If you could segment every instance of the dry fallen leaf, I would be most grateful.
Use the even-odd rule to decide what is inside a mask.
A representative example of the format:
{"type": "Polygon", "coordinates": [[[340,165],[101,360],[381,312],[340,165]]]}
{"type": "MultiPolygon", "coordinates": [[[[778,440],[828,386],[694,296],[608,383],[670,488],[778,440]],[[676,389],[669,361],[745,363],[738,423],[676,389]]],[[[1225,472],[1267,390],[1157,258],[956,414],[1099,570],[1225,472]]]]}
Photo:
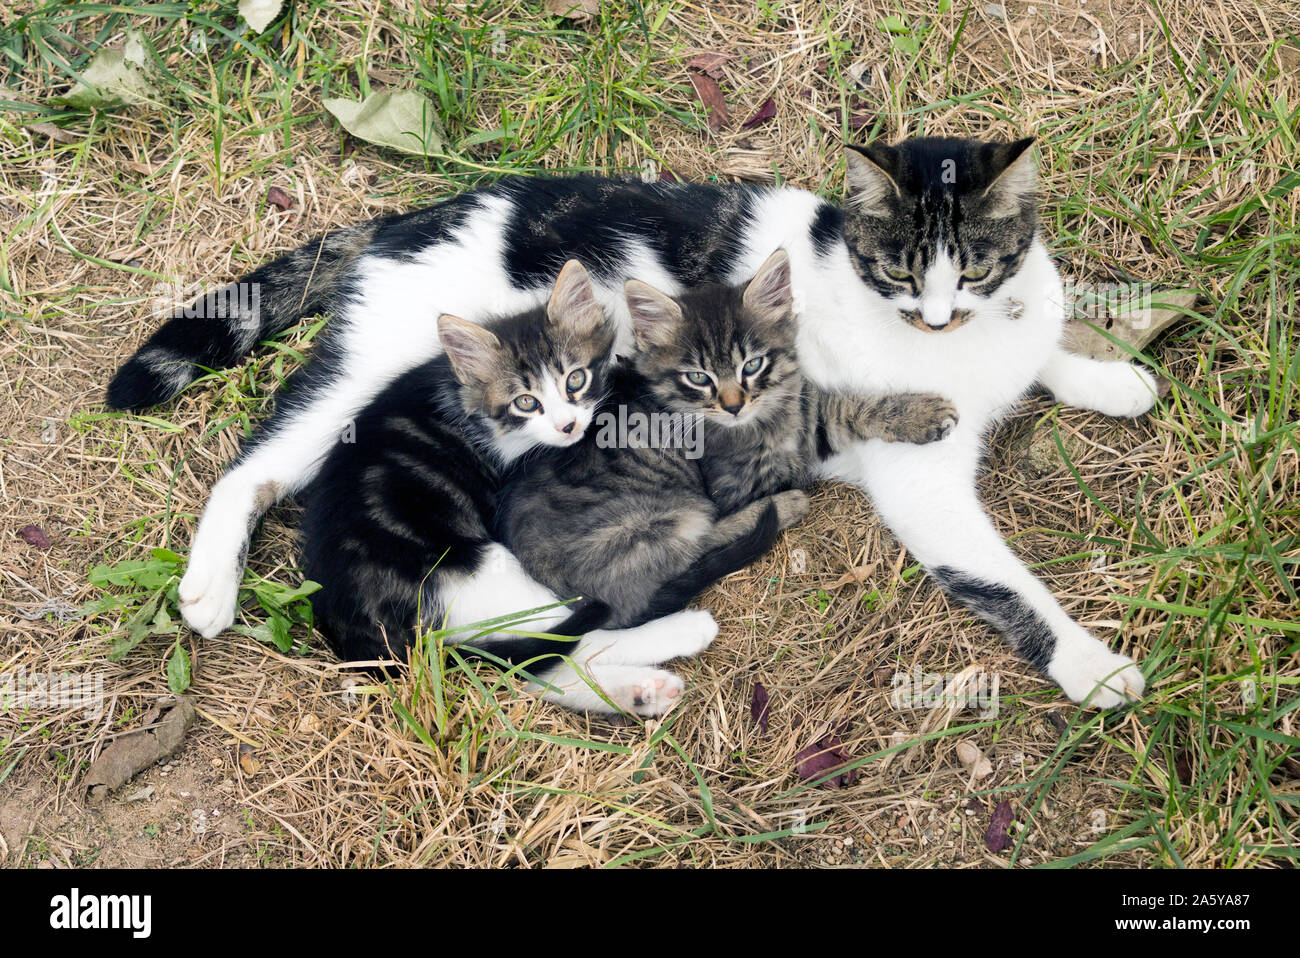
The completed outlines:
{"type": "Polygon", "coordinates": [[[59,143],[67,144],[79,142],[79,137],[53,123],[44,122],[26,124],[26,128],[49,137],[59,143]]]}
{"type": "Polygon", "coordinates": [[[19,530],[19,537],[29,544],[35,547],[43,550],[47,550],[51,548],[51,542],[47,535],[41,527],[36,525],[26,525],[19,530]]]}
{"type": "Polygon", "coordinates": [[[749,129],[775,117],[776,111],[774,98],[769,97],[760,107],[756,113],[742,124],[742,128],[749,129]]]}
{"type": "Polygon", "coordinates": [[[755,682],[752,693],[750,710],[752,720],[756,722],[765,734],[768,728],[769,694],[761,683],[755,682]]]}
{"type": "MultiPolygon", "coordinates": [[[[803,779],[810,781],[822,779],[828,773],[850,761],[851,757],[845,750],[842,742],[836,734],[829,733],[796,754],[796,770],[803,779]]],[[[856,769],[850,769],[824,780],[820,783],[830,788],[852,785],[856,780],[856,769]]]]}
{"type": "Polygon", "coordinates": [[[286,211],[294,205],[295,201],[290,195],[278,186],[272,186],[268,191],[267,198],[267,202],[282,211],[286,211]]]}
{"type": "Polygon", "coordinates": [[[588,19],[598,14],[600,9],[600,0],[544,0],[544,8],[547,13],[564,17],[573,20],[583,20],[588,19]]]}
{"type": "Polygon", "coordinates": [[[716,133],[724,127],[730,118],[729,111],[722,93],[716,81],[706,73],[694,70],[688,70],[688,76],[701,102],[708,112],[708,127],[716,133]]]}
{"type": "Polygon", "coordinates": [[[1082,318],[1072,316],[1066,320],[1064,342],[1070,351],[1101,360],[1130,360],[1131,356],[1091,326],[1096,326],[1138,350],[1143,349],[1168,327],[1187,317],[1199,298],[1193,290],[1156,290],[1143,302],[1115,305],[1104,302],[1080,302],[1075,308],[1089,314],[1082,318]]]}
{"type": "Polygon", "coordinates": [[[706,74],[716,80],[722,80],[724,75],[723,64],[734,58],[732,54],[716,52],[705,52],[689,60],[686,65],[688,69],[697,70],[706,74]]]}
{"type": "Polygon", "coordinates": [[[1008,831],[1012,820],[1011,802],[1003,800],[997,804],[985,836],[987,846],[991,852],[997,853],[1003,851],[1013,843],[1008,831]]]}

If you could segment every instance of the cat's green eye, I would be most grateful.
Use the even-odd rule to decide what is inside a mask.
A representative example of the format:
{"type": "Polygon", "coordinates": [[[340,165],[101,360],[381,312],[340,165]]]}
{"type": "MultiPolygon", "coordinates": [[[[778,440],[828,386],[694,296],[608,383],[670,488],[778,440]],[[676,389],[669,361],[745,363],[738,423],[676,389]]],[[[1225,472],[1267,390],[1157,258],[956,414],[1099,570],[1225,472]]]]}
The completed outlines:
{"type": "Polygon", "coordinates": [[[893,267],[887,267],[884,271],[889,278],[898,281],[908,281],[912,278],[912,274],[908,269],[893,267]]]}
{"type": "Polygon", "coordinates": [[[742,374],[749,376],[755,375],[762,369],[765,361],[764,357],[759,356],[749,360],[742,366],[742,374]]]}
{"type": "Polygon", "coordinates": [[[990,269],[986,267],[973,267],[966,270],[962,273],[962,277],[969,281],[976,282],[984,279],[989,275],[990,269]]]}
{"type": "Polygon", "coordinates": [[[712,381],[711,377],[707,373],[696,371],[693,371],[684,373],[684,377],[688,383],[696,386],[703,387],[710,385],[712,381]]]}
{"type": "Polygon", "coordinates": [[[525,394],[517,397],[513,401],[512,405],[519,411],[525,413],[531,413],[540,409],[540,402],[532,395],[525,394]]]}
{"type": "Polygon", "coordinates": [[[577,392],[587,383],[588,375],[586,370],[579,369],[569,373],[566,382],[567,390],[571,393],[577,392]]]}

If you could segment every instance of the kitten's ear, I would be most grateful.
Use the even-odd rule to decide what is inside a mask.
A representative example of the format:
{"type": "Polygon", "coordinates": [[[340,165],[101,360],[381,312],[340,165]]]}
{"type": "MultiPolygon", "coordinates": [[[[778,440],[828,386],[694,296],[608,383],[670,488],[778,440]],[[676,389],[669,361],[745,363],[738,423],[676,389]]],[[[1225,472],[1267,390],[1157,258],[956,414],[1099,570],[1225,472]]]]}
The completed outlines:
{"type": "Polygon", "coordinates": [[[755,276],[746,287],[743,296],[743,304],[747,312],[755,319],[763,323],[774,324],[788,320],[792,312],[793,302],[789,257],[784,249],[779,248],[766,259],[755,276]]]}
{"type": "Polygon", "coordinates": [[[584,336],[592,334],[605,323],[604,311],[597,299],[588,272],[577,259],[572,259],[565,263],[556,281],[547,305],[547,316],[551,323],[564,327],[584,336]]]}
{"type": "Polygon", "coordinates": [[[437,321],[438,335],[458,380],[465,385],[485,384],[493,381],[501,376],[500,355],[501,342],[491,331],[453,315],[443,313],[437,321]]]}
{"type": "Polygon", "coordinates": [[[628,280],[625,284],[625,296],[632,320],[634,336],[638,347],[643,348],[668,345],[672,340],[683,317],[680,306],[671,298],[648,284],[638,280],[628,280]]]}
{"type": "Polygon", "coordinates": [[[984,215],[996,219],[1019,215],[1034,199],[1037,181],[1037,163],[1032,146],[1036,138],[1030,137],[1008,144],[999,144],[993,158],[993,169],[998,170],[993,181],[983,194],[985,205],[984,215]]]}
{"type": "Polygon", "coordinates": [[[902,195],[893,175],[895,153],[887,147],[875,146],[861,146],[846,144],[846,199],[850,208],[859,213],[870,216],[883,217],[890,215],[893,201],[902,195]]]}

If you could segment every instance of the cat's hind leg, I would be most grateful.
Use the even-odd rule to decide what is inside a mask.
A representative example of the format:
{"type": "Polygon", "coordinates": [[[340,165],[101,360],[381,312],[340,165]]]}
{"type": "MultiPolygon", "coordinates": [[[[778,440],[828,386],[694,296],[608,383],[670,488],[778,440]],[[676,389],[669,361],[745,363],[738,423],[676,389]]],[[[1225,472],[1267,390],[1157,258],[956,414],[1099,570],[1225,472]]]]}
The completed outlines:
{"type": "Polygon", "coordinates": [[[974,480],[982,447],[977,433],[959,428],[943,443],[926,445],[886,444],[874,440],[827,461],[826,473],[864,486],[884,521],[947,592],[1001,632],[1022,656],[1057,682],[1071,699],[1098,707],[1113,707],[1142,697],[1146,679],[1131,658],[1114,652],[1071,619],[1044,585],[1032,575],[997,532],[978,499],[974,480]]]}

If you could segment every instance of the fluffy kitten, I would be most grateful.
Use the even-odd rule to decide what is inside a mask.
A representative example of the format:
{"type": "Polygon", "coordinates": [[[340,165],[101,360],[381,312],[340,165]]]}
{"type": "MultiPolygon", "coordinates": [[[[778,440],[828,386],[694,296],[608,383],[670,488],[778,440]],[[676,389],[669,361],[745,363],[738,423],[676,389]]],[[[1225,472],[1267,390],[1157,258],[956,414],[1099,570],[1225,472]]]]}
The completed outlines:
{"type": "Polygon", "coordinates": [[[631,365],[611,377],[612,392],[583,443],[535,456],[517,470],[503,492],[498,530],[528,572],[561,595],[584,595],[610,606],[612,625],[631,626],[677,610],[714,580],[753,561],[769,547],[779,531],[806,515],[808,498],[798,489],[810,481],[819,457],[872,437],[923,443],[944,437],[956,424],[955,408],[940,396],[925,394],[861,397],[823,393],[807,384],[797,368],[788,255],[778,249],[745,287],[707,286],[673,299],[638,280],[625,284],[637,346],[631,365]],[[643,423],[676,417],[677,429],[659,431],[659,443],[604,441],[603,421],[616,415],[620,422],[643,423]],[[674,440],[694,428],[703,430],[697,448],[674,440]]]}
{"type": "MultiPolygon", "coordinates": [[[[504,469],[534,447],[570,447],[581,439],[604,389],[613,336],[582,267],[574,260],[561,272],[547,306],[481,326],[444,314],[437,323],[445,354],[401,375],[360,412],[353,426],[333,448],[304,496],[303,553],[305,575],[323,586],[312,598],[319,627],[344,660],[403,659],[417,629],[474,621],[480,605],[460,593],[472,577],[489,577],[503,563],[489,530],[504,469]]],[[[498,615],[538,607],[536,596],[521,597],[522,604],[512,609],[505,594],[498,615]]],[[[577,612],[556,629],[569,625],[585,631],[592,616],[577,612]]]]}

